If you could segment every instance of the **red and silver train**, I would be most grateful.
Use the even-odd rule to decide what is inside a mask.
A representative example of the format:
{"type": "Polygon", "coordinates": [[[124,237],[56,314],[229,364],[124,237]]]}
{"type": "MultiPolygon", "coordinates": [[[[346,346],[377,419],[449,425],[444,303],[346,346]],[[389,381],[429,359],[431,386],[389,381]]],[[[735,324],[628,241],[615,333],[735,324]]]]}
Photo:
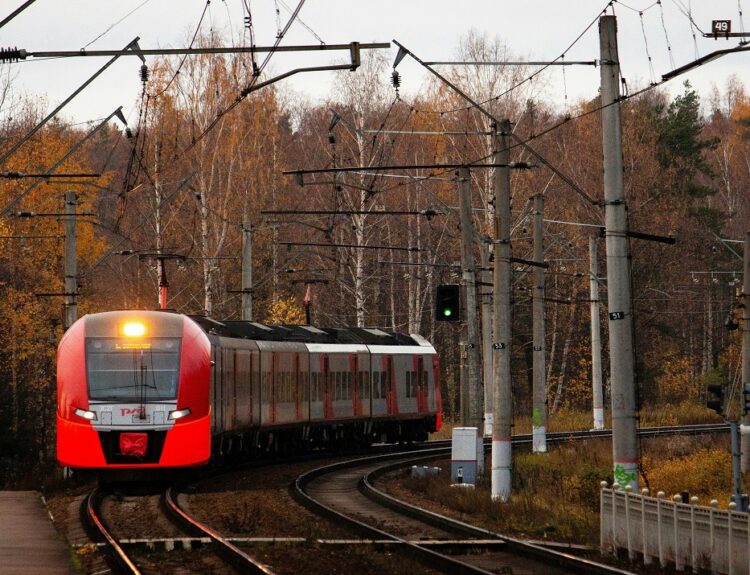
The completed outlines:
{"type": "Polygon", "coordinates": [[[88,315],[75,322],[59,344],[57,362],[57,457],[60,465],[76,469],[114,470],[193,467],[207,464],[212,457],[330,445],[350,445],[427,439],[427,434],[441,428],[441,403],[438,356],[430,343],[416,335],[409,336],[372,329],[320,329],[310,326],[269,326],[247,321],[220,321],[162,311],[115,311],[88,315]]]}

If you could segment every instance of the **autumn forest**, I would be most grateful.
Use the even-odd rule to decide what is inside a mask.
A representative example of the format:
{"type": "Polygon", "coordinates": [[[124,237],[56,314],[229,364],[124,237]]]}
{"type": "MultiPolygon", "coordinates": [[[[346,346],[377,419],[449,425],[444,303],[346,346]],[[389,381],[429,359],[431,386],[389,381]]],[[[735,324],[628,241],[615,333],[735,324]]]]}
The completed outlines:
{"type": "MultiPolygon", "coordinates": [[[[357,72],[339,72],[329,101],[312,103],[285,89],[283,81],[237,98],[254,74],[246,55],[204,56],[150,61],[134,121],[125,130],[119,122],[80,124],[56,117],[4,161],[4,169],[29,174],[53,172],[102,174],[99,178],[62,179],[4,178],[0,185],[0,282],[2,286],[0,346],[0,483],[18,481],[29,469],[54,464],[55,347],[63,328],[64,256],[64,224],[59,216],[15,217],[14,213],[60,214],[66,190],[77,193],[78,313],[158,306],[160,253],[169,281],[168,307],[185,313],[239,319],[241,311],[241,249],[244,225],[253,227],[253,319],[269,323],[303,323],[306,286],[311,285],[311,323],[322,326],[374,326],[426,336],[441,352],[446,418],[457,416],[460,322],[436,322],[433,310],[436,285],[461,282],[457,176],[453,168],[374,171],[366,167],[478,163],[493,154],[487,118],[438,81],[431,81],[419,95],[400,94],[385,56],[369,50],[357,72]],[[289,176],[284,170],[362,166],[360,171],[289,176]]],[[[742,281],[742,244],[750,217],[750,93],[734,79],[710,94],[699,94],[686,82],[673,98],[663,88],[645,89],[621,102],[626,194],[630,230],[675,238],[675,245],[630,239],[635,324],[636,379],[641,406],[705,401],[706,382],[722,382],[739,389],[739,292],[742,281]]],[[[510,118],[516,139],[528,144],[575,185],[575,190],[520,145],[511,147],[512,161],[534,163],[532,170],[512,170],[512,250],[514,257],[532,259],[531,196],[545,194],[547,377],[550,409],[590,409],[589,238],[603,225],[601,120],[598,99],[552,106],[545,80],[528,67],[447,67],[444,74],[499,118],[510,118]]],[[[531,268],[518,264],[513,275],[513,384],[515,413],[530,412],[532,351],[531,268]]],[[[49,112],[48,102],[15,91],[12,71],[5,71],[0,92],[0,153],[6,153],[49,112]]],[[[492,170],[471,170],[476,239],[493,235],[492,170]]],[[[499,59],[510,51],[501,41],[470,33],[459,48],[466,59],[499,59]]],[[[606,307],[601,306],[605,385],[607,377],[606,307]]],[[[605,276],[604,239],[599,239],[599,274],[605,276]]],[[[203,45],[219,45],[218,38],[204,37],[203,45]]],[[[490,288],[479,286],[481,300],[490,288]]]]}

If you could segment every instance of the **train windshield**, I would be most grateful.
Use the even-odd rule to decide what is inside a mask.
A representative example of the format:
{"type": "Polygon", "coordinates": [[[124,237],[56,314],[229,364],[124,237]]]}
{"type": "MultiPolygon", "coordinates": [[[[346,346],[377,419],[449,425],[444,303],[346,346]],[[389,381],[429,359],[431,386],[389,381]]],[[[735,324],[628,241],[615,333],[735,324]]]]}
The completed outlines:
{"type": "Polygon", "coordinates": [[[86,365],[88,380],[89,398],[94,399],[133,402],[141,402],[151,400],[168,400],[176,398],[179,367],[180,338],[154,338],[136,341],[110,338],[86,338],[86,365]]]}

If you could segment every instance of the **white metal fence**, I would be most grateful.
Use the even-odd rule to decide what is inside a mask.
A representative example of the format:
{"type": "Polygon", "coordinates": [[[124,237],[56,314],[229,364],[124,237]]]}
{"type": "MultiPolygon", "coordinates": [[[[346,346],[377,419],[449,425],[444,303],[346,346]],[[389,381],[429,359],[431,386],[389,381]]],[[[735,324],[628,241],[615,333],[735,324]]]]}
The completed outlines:
{"type": "Polygon", "coordinates": [[[714,573],[734,575],[750,575],[750,531],[747,513],[716,508],[717,502],[713,499],[709,507],[698,505],[698,499],[693,497],[690,503],[683,503],[679,494],[668,500],[662,491],[655,497],[650,496],[645,488],[641,494],[621,490],[616,483],[610,489],[603,481],[600,502],[600,543],[602,553],[612,553],[619,549],[626,549],[631,560],[641,555],[646,565],[656,561],[664,567],[671,563],[679,570],[690,568],[695,574],[700,569],[707,569],[714,573]]]}

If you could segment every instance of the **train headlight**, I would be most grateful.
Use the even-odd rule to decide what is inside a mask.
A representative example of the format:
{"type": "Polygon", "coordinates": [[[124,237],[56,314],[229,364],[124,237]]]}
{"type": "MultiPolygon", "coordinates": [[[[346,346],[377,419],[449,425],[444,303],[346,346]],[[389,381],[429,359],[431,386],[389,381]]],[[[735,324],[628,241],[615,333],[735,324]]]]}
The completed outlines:
{"type": "Polygon", "coordinates": [[[146,327],[144,323],[140,322],[128,322],[122,325],[122,334],[127,337],[141,337],[145,335],[146,331],[146,327]]]}
{"type": "Polygon", "coordinates": [[[187,416],[191,414],[191,410],[189,408],[185,408],[185,409],[170,411],[168,415],[168,419],[175,420],[180,419],[187,416]]]}
{"type": "Polygon", "coordinates": [[[74,413],[78,416],[85,419],[92,421],[97,420],[97,415],[95,412],[78,408],[75,408],[74,413]]]}

